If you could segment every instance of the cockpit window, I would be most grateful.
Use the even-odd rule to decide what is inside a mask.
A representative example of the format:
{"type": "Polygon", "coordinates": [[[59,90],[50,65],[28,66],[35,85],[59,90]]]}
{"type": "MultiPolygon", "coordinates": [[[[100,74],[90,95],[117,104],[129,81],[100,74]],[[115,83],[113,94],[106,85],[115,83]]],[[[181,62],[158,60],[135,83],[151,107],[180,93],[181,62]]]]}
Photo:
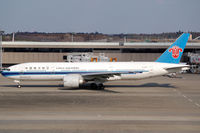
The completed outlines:
{"type": "Polygon", "coordinates": [[[3,68],[2,71],[10,71],[10,69],[8,68],[3,68]]]}

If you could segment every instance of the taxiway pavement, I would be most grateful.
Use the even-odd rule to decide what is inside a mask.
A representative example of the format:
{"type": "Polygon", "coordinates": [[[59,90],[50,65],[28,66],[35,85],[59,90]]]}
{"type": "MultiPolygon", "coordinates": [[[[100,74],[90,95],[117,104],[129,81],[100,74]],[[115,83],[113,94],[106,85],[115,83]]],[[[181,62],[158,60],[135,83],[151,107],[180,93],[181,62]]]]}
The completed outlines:
{"type": "Polygon", "coordinates": [[[73,89],[63,89],[63,87],[53,82],[27,82],[20,88],[16,88],[16,84],[12,81],[0,76],[0,132],[9,133],[13,132],[14,133],[37,133],[41,132],[48,133],[64,133],[68,132],[79,133],[123,133],[130,133],[134,132],[147,133],[153,133],[157,132],[162,133],[200,133],[200,75],[184,74],[179,78],[175,78],[159,77],[136,81],[118,81],[106,83],[105,90],[73,89]]]}

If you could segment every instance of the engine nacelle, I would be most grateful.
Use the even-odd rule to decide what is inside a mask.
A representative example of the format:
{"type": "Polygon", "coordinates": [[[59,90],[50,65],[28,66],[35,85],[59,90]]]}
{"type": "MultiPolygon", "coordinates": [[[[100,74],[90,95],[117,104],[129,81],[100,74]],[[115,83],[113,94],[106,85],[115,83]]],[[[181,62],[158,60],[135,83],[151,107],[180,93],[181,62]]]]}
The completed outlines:
{"type": "Polygon", "coordinates": [[[81,75],[77,74],[70,74],[65,76],[64,76],[63,80],[64,84],[64,87],[75,88],[80,87],[78,86],[84,83],[83,77],[81,75]]]}

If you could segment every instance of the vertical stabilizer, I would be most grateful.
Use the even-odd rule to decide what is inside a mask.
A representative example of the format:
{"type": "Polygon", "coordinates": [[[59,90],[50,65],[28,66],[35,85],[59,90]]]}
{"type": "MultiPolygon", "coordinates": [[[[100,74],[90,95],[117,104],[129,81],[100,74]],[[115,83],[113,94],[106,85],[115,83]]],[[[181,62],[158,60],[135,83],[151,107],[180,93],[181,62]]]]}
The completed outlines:
{"type": "Polygon", "coordinates": [[[184,33],[168,48],[156,61],[156,62],[167,63],[173,63],[177,64],[179,63],[185,48],[185,47],[190,35],[189,33],[184,33]]]}

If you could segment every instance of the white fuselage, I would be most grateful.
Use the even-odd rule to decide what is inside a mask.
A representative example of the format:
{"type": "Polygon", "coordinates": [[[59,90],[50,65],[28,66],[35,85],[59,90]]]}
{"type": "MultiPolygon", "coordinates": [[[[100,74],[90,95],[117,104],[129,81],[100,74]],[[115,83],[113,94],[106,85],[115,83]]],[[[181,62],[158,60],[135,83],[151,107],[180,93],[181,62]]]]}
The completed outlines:
{"type": "Polygon", "coordinates": [[[96,73],[117,72],[122,72],[122,74],[111,77],[107,79],[107,81],[112,80],[124,80],[122,79],[130,80],[147,78],[157,76],[165,75],[172,72],[165,69],[166,68],[184,66],[180,64],[161,63],[155,62],[101,62],[69,63],[66,62],[62,63],[55,63],[51,62],[49,63],[25,63],[16,65],[9,67],[9,71],[4,71],[3,70],[2,75],[9,78],[17,80],[50,80],[48,81],[55,80],[63,80],[64,76],[68,74],[79,74],[96,73]]]}

